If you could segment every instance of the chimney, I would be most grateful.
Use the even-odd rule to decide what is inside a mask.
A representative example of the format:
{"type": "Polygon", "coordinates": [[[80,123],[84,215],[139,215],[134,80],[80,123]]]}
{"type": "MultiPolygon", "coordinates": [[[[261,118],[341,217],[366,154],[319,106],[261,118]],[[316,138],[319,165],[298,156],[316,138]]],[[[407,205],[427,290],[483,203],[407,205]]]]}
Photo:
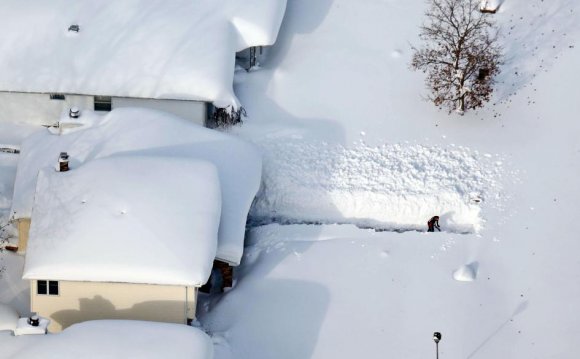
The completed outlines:
{"type": "Polygon", "coordinates": [[[65,172],[69,170],[69,155],[66,153],[68,152],[61,152],[58,159],[59,167],[59,172],[65,172]]]}
{"type": "Polygon", "coordinates": [[[71,107],[69,111],[69,117],[72,118],[76,119],[77,118],[80,116],[80,110],[76,107],[71,107]]]}

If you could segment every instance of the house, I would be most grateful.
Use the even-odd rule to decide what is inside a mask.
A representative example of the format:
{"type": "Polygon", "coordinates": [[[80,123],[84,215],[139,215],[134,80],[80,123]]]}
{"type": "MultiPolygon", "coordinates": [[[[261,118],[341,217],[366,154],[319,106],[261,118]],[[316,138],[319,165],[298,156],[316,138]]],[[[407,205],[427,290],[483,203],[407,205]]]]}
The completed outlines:
{"type": "Polygon", "coordinates": [[[214,259],[230,266],[239,265],[242,256],[247,215],[261,180],[261,160],[258,151],[251,145],[232,136],[197,125],[167,113],[147,109],[121,108],[102,115],[92,111],[81,112],[78,126],[63,131],[50,128],[34,134],[22,143],[15,183],[12,212],[19,229],[19,252],[26,255],[23,278],[31,281],[31,310],[53,320],[49,330],[56,331],[76,322],[93,319],[136,319],[184,323],[194,318],[197,289],[206,282],[211,272],[214,259]],[[60,153],[66,151],[69,171],[56,172],[60,153]]]}
{"type": "Polygon", "coordinates": [[[237,109],[239,103],[233,91],[233,81],[236,53],[255,46],[266,46],[274,43],[285,11],[286,0],[233,0],[219,1],[177,0],[169,2],[161,0],[110,1],[62,0],[57,2],[8,0],[0,2],[0,86],[0,120],[16,120],[51,125],[58,121],[59,116],[75,106],[81,110],[108,111],[115,108],[128,107],[152,108],[169,112],[203,125],[215,109],[237,109]]]}
{"type": "Polygon", "coordinates": [[[130,319],[182,323],[186,323],[195,317],[196,291],[209,277],[215,255],[221,210],[221,197],[217,169],[209,162],[192,159],[146,156],[114,156],[87,162],[81,166],[63,172],[44,168],[38,175],[30,235],[22,278],[31,281],[31,311],[51,319],[50,331],[54,332],[78,322],[96,319],[130,319]]]}

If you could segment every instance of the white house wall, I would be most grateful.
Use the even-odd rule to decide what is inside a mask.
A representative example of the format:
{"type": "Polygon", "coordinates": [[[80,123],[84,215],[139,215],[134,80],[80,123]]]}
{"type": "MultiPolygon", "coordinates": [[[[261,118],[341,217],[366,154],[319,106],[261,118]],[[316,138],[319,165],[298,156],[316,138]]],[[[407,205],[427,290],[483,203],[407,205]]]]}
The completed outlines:
{"type": "Polygon", "coordinates": [[[112,108],[133,107],[152,109],[168,112],[201,125],[204,126],[207,115],[206,103],[199,101],[174,100],[164,99],[124,98],[126,97],[112,97],[112,108]]]}
{"type": "MultiPolygon", "coordinates": [[[[50,94],[38,93],[6,92],[0,92],[0,121],[23,122],[41,125],[53,125],[63,116],[67,116],[70,107],[77,107],[81,110],[94,110],[94,96],[86,95],[76,95],[64,94],[65,100],[54,100],[50,98],[50,94]]],[[[134,98],[112,97],[112,108],[135,107],[153,109],[167,112],[204,126],[207,115],[206,103],[198,101],[134,98]]]]}
{"type": "Polygon", "coordinates": [[[71,107],[77,107],[81,109],[93,109],[93,105],[94,101],[93,96],[79,95],[66,95],[64,100],[51,100],[49,94],[37,93],[28,93],[0,92],[0,121],[12,121],[43,125],[51,125],[57,122],[61,115],[66,114],[71,107]]]}

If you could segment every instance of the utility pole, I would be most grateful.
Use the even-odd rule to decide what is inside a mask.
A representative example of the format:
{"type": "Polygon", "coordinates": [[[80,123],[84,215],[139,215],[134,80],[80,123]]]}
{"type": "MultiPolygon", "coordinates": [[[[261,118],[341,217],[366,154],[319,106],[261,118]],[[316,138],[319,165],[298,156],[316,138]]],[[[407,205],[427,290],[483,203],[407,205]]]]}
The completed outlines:
{"type": "Polygon", "coordinates": [[[433,337],[433,339],[436,345],[436,359],[439,359],[439,353],[438,346],[440,339],[441,341],[442,336],[440,332],[434,332],[433,337]]]}

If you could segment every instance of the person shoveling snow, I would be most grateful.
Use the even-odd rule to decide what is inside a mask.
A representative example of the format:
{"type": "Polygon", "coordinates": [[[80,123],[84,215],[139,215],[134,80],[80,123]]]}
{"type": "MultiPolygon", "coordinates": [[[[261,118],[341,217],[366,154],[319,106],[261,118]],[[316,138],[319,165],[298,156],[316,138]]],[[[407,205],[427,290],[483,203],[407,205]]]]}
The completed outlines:
{"type": "Polygon", "coordinates": [[[440,226],[438,222],[439,220],[439,216],[433,216],[428,222],[428,232],[434,232],[435,227],[438,231],[441,231],[440,226]]]}

